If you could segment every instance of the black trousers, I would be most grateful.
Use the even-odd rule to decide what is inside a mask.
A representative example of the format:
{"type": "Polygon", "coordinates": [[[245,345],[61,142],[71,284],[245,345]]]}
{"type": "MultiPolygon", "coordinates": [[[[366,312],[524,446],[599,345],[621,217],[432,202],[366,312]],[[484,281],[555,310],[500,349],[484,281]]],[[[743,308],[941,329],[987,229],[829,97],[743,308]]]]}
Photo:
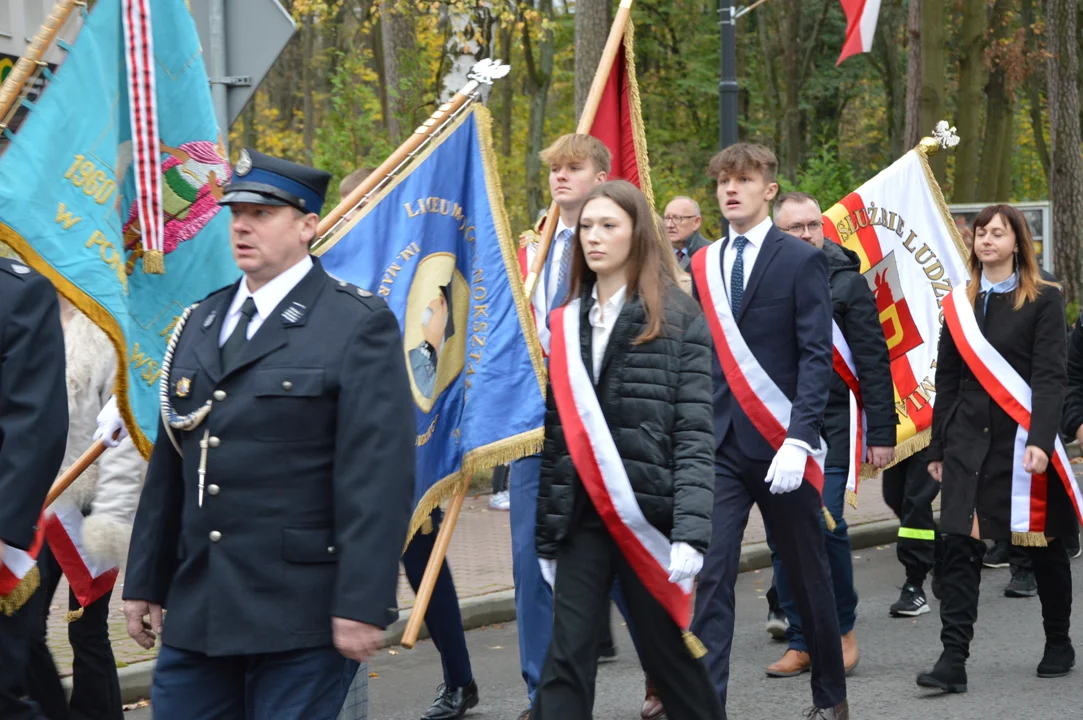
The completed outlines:
{"type": "Polygon", "coordinates": [[[925,579],[937,564],[939,536],[933,512],[932,504],[940,492],[940,485],[929,474],[923,452],[917,454],[883,471],[882,492],[885,502],[901,520],[896,548],[898,559],[905,569],[908,583],[921,588],[925,579]]]}
{"type": "MultiPolygon", "coordinates": [[[[60,567],[46,543],[42,548],[38,561],[42,577],[42,585],[29,604],[32,610],[32,630],[29,640],[29,661],[27,667],[28,694],[40,704],[46,717],[54,720],[123,720],[123,710],[116,664],[109,635],[108,621],[110,592],[84,608],[83,617],[67,625],[69,639],[73,652],[73,689],[70,702],[66,699],[54,661],[47,645],[47,623],[50,605],[62,576],[60,567]]],[[[69,589],[68,610],[76,610],[80,607],[73,593],[69,589]]]]}
{"type": "Polygon", "coordinates": [[[735,624],[735,585],[738,573],[742,540],[752,504],[756,503],[774,540],[795,600],[812,661],[811,682],[814,705],[820,708],[832,708],[846,699],[846,686],[837,610],[821,524],[821,499],[817,490],[806,481],[794,492],[773,495],[764,479],[771,463],[753,460],[742,455],[732,431],[720,446],[715,463],[716,476],[711,545],[699,577],[692,630],[707,647],[707,664],[711,679],[724,706],[728,690],[730,656],[735,624]]]}
{"type": "Polygon", "coordinates": [[[619,578],[631,619],[637,630],[643,667],[654,682],[670,720],[719,720],[725,716],[702,660],[693,658],[685,643],[681,629],[642,584],[591,506],[572,528],[569,537],[558,547],[554,602],[554,624],[551,644],[531,713],[532,720],[591,720],[599,651],[603,632],[602,625],[608,621],[610,594],[615,576],[619,578]]]}
{"type": "MultiPolygon", "coordinates": [[[[22,699],[26,694],[25,675],[21,670],[26,668],[29,650],[30,620],[32,609],[29,605],[25,605],[11,616],[7,616],[0,611],[0,717],[4,720],[44,720],[45,716],[40,713],[36,704],[22,699]]],[[[40,588],[33,597],[42,594],[40,588]]]]}

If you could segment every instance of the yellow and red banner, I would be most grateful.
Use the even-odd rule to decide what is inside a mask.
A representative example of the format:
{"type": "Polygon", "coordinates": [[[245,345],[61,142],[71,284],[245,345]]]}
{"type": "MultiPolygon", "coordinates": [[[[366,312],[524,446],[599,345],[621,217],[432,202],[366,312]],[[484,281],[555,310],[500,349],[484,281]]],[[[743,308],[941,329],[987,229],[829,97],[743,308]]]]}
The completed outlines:
{"type": "Polygon", "coordinates": [[[935,375],[938,343],[943,320],[942,302],[955,286],[967,283],[966,250],[922,149],[914,149],[823,213],[825,236],[859,254],[862,272],[874,295],[889,350],[898,419],[896,459],[901,460],[926,447],[929,441],[935,390],[935,375]]]}

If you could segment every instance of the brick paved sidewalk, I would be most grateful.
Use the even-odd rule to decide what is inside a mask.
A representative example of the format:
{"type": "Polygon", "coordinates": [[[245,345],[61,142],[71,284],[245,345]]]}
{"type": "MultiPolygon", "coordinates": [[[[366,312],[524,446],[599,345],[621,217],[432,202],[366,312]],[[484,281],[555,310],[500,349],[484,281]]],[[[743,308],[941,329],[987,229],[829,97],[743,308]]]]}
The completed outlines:
{"type": "MultiPolygon", "coordinates": [[[[480,596],[513,588],[510,542],[509,513],[487,509],[488,494],[467,499],[455,530],[449,552],[449,558],[460,598],[480,596]]],[[[109,620],[115,656],[119,667],[155,657],[155,651],[144,651],[127,636],[120,598],[121,576],[111,602],[109,620]]],[[[62,674],[69,674],[72,660],[63,613],[67,606],[67,585],[64,581],[53,600],[49,626],[49,644],[62,674]]],[[[892,518],[893,514],[882,501],[879,478],[862,483],[858,510],[846,507],[846,518],[851,528],[858,525],[892,518]]],[[[762,519],[754,507],[745,536],[745,544],[758,543],[765,541],[762,519]]],[[[400,576],[398,597],[401,608],[411,607],[415,599],[404,576],[400,576]]]]}

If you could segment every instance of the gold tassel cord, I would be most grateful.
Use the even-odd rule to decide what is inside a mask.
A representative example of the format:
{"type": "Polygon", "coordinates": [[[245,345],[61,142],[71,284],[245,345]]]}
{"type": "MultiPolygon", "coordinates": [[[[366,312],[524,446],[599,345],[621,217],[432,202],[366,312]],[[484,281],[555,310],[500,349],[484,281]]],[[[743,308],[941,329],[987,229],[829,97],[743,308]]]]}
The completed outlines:
{"type": "Polygon", "coordinates": [[[150,249],[143,254],[143,269],[145,274],[165,274],[164,261],[164,254],[162,250],[150,249]]]}
{"type": "Polygon", "coordinates": [[[847,490],[845,493],[845,503],[856,509],[858,508],[857,493],[854,491],[847,490]]]}
{"type": "Polygon", "coordinates": [[[630,18],[625,28],[624,43],[625,57],[629,90],[629,105],[631,117],[632,136],[638,164],[640,188],[647,199],[652,211],[656,211],[647,145],[641,106],[641,97],[636,73],[634,49],[635,41],[634,26],[630,18]]]}
{"type": "Polygon", "coordinates": [[[826,506],[821,506],[822,512],[825,522],[826,529],[833,533],[837,528],[837,523],[826,506]]]}
{"type": "Polygon", "coordinates": [[[1045,534],[1041,532],[1012,532],[1011,541],[1013,545],[1023,547],[1047,547],[1048,543],[1045,534]]]}
{"type": "Polygon", "coordinates": [[[31,570],[27,572],[12,591],[6,595],[0,596],[0,611],[6,616],[10,617],[23,606],[40,586],[40,572],[36,564],[31,570]]]}
{"type": "Polygon", "coordinates": [[[683,639],[687,648],[694,659],[699,659],[703,657],[707,654],[707,649],[699,638],[689,631],[683,632],[683,639]]]}
{"type": "Polygon", "coordinates": [[[69,624],[74,622],[82,618],[84,614],[84,607],[80,607],[76,610],[67,612],[64,617],[64,621],[69,624]]]}

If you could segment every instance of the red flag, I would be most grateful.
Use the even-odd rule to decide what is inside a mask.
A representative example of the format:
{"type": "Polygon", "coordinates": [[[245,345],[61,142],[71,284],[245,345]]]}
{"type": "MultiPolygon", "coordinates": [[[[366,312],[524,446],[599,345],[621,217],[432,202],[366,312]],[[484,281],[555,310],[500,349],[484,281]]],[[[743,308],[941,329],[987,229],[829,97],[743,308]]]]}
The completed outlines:
{"type": "Polygon", "coordinates": [[[870,51],[877,23],[881,0],[840,0],[847,19],[847,26],[844,44],[837,65],[852,55],[870,51]]]}
{"type": "Polygon", "coordinates": [[[609,178],[626,180],[643,190],[652,208],[654,204],[646,142],[640,103],[640,95],[636,75],[634,55],[634,29],[630,19],[626,25],[623,39],[612,67],[590,131],[591,135],[602,141],[612,153],[612,166],[609,178]]]}

